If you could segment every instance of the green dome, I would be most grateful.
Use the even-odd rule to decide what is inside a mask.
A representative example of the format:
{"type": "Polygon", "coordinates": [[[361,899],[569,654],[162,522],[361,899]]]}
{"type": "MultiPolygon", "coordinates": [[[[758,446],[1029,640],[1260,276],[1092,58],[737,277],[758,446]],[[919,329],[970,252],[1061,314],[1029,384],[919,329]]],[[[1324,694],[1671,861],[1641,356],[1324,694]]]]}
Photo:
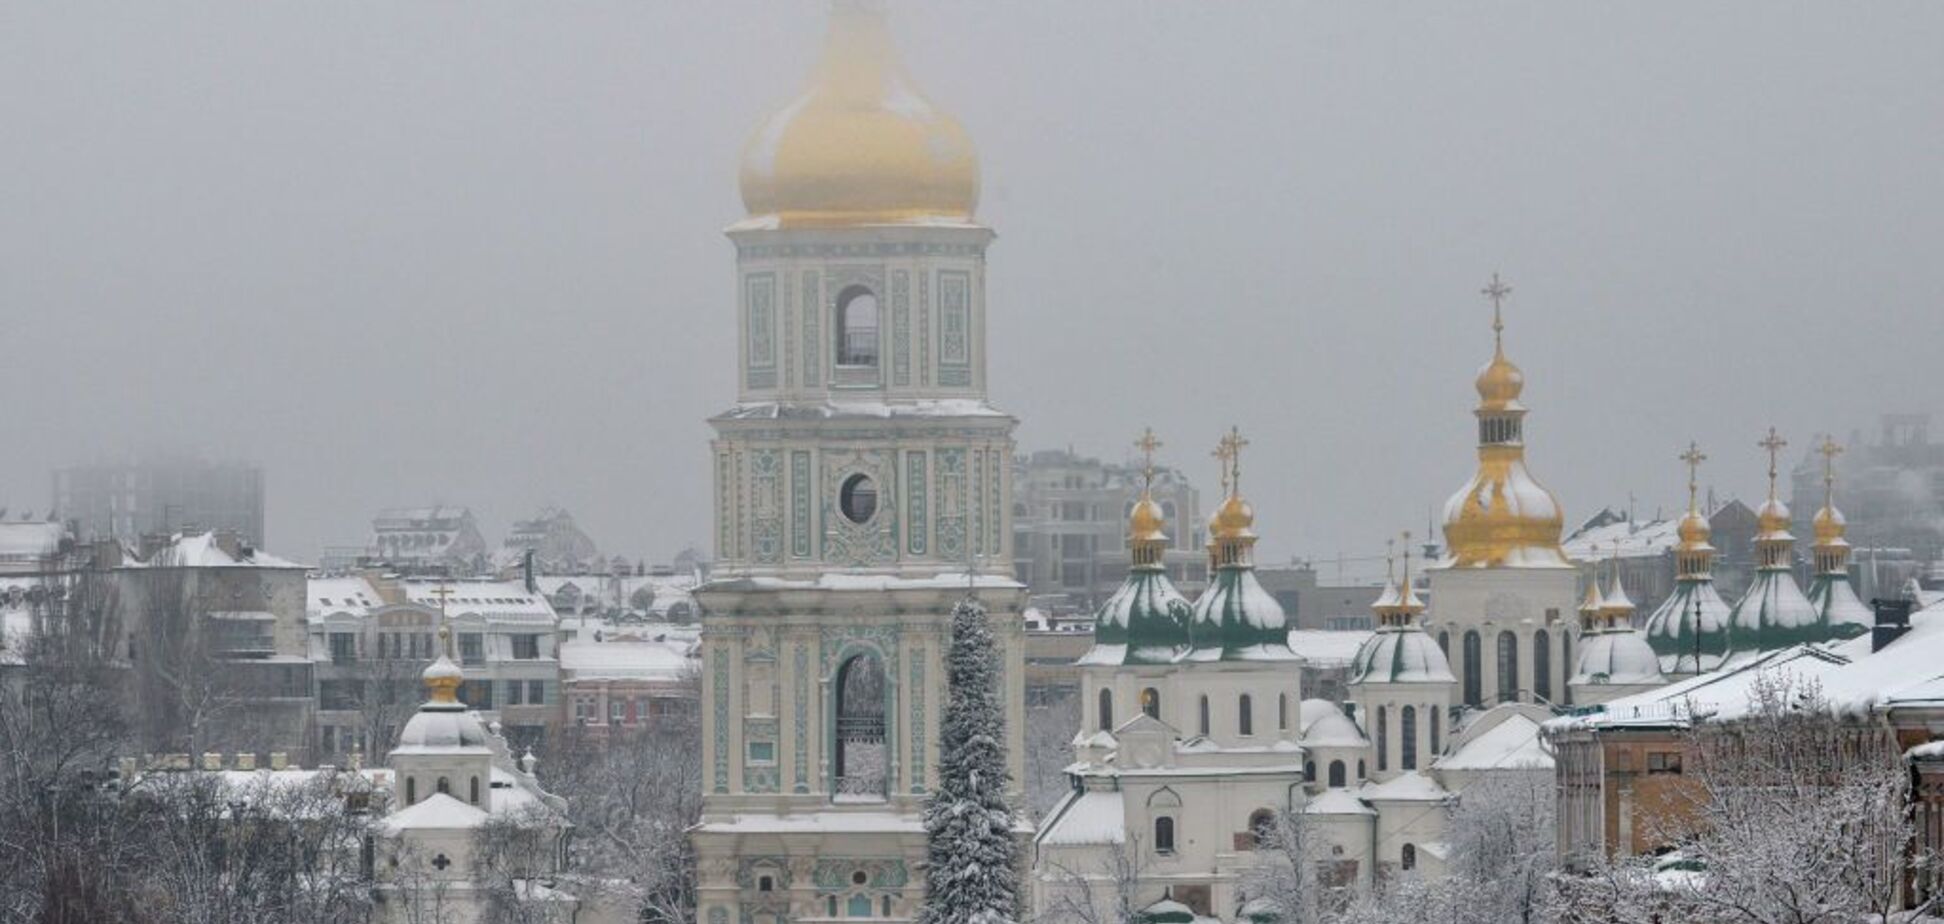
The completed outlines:
{"type": "Polygon", "coordinates": [[[1189,661],[1245,660],[1300,661],[1301,657],[1288,646],[1289,625],[1282,607],[1261,585],[1252,568],[1245,565],[1226,565],[1217,570],[1210,585],[1195,603],[1189,627],[1190,649],[1182,658],[1189,661]]]}
{"type": "Polygon", "coordinates": [[[1644,629],[1647,642],[1659,658],[1662,672],[1666,674],[1693,674],[1717,668],[1729,652],[1728,626],[1731,607],[1720,597],[1710,577],[1683,577],[1677,581],[1674,592],[1659,605],[1647,621],[1644,629]]]}
{"type": "Polygon", "coordinates": [[[1165,664],[1171,662],[1189,643],[1188,625],[1193,609],[1159,568],[1134,568],[1116,591],[1096,612],[1094,618],[1094,646],[1079,660],[1079,664],[1165,664]]]}

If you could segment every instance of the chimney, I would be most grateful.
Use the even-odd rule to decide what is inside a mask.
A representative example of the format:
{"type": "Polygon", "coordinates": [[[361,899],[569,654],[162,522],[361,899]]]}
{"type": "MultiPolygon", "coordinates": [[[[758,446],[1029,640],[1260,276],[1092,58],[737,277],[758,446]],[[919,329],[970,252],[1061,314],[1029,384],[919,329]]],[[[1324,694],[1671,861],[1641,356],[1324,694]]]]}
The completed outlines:
{"type": "Polygon", "coordinates": [[[1881,650],[1909,631],[1909,619],[1913,601],[1906,599],[1888,599],[1876,598],[1871,601],[1875,614],[1875,624],[1872,631],[1872,653],[1881,650]]]}
{"type": "Polygon", "coordinates": [[[285,752],[271,752],[269,756],[270,762],[270,767],[272,770],[281,771],[286,769],[288,765],[287,756],[285,752]]]}
{"type": "Polygon", "coordinates": [[[235,769],[241,771],[252,771],[256,769],[255,753],[238,753],[235,758],[235,769]]]}
{"type": "Polygon", "coordinates": [[[208,771],[220,771],[223,767],[222,753],[216,752],[206,752],[203,756],[203,770],[208,771]]]}
{"type": "Polygon", "coordinates": [[[538,595],[539,591],[535,573],[535,549],[527,548],[522,555],[522,572],[526,593],[538,595]]]}

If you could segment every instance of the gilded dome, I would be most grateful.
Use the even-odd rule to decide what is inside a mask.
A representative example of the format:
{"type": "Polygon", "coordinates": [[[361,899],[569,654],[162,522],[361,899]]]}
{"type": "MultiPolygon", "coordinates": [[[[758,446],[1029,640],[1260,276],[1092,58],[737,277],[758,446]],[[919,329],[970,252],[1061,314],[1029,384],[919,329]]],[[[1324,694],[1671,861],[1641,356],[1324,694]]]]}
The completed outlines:
{"type": "Polygon", "coordinates": [[[1253,528],[1254,514],[1251,505],[1237,493],[1231,493],[1212,517],[1210,523],[1212,537],[1218,539],[1256,538],[1253,528]]]}
{"type": "Polygon", "coordinates": [[[1564,519],[1556,497],[1532,477],[1515,449],[1487,446],[1481,450],[1480,467],[1472,480],[1447,501],[1443,526],[1453,565],[1464,567],[1569,567],[1560,545],[1564,519]]]}
{"type": "Polygon", "coordinates": [[[1475,381],[1475,386],[1481,401],[1481,410],[1502,410],[1516,408],[1524,383],[1522,372],[1499,351],[1492,360],[1481,369],[1475,381]]]}
{"type": "Polygon", "coordinates": [[[1791,521],[1791,514],[1787,506],[1776,497],[1771,496],[1757,509],[1758,538],[1767,537],[1783,538],[1787,537],[1791,521]]]}
{"type": "Polygon", "coordinates": [[[1684,550],[1697,550],[1709,545],[1711,537],[1711,523],[1697,511],[1690,510],[1680,521],[1676,530],[1680,541],[1680,548],[1684,550]]]}
{"type": "Polygon", "coordinates": [[[1846,530],[1846,520],[1842,513],[1831,504],[1822,507],[1813,518],[1813,531],[1817,544],[1828,545],[1843,541],[1846,530]]]}
{"type": "Polygon", "coordinates": [[[1167,538],[1164,528],[1165,522],[1160,505],[1148,495],[1144,494],[1134,505],[1129,518],[1129,539],[1135,542],[1165,542],[1167,538]]]}
{"type": "Polygon", "coordinates": [[[767,119],[745,146],[740,171],[740,190],[751,220],[765,220],[771,227],[822,227],[856,225],[970,222],[979,196],[977,156],[966,132],[955,119],[935,108],[914,85],[896,54],[880,0],[838,0],[833,6],[822,57],[804,93],[767,119]]]}

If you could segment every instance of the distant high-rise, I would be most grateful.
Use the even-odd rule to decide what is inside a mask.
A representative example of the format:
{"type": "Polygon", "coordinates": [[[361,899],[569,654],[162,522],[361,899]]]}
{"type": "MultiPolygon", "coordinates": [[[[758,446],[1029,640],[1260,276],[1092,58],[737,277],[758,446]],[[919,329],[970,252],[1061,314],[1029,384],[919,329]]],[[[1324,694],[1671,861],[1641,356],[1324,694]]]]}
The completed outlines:
{"type": "Polygon", "coordinates": [[[214,462],[188,457],[159,457],[133,461],[76,465],[52,472],[54,517],[75,523],[77,536],[85,539],[112,538],[133,541],[145,534],[196,531],[232,532],[251,546],[261,547],[265,541],[264,480],[261,466],[239,462],[214,462]]]}

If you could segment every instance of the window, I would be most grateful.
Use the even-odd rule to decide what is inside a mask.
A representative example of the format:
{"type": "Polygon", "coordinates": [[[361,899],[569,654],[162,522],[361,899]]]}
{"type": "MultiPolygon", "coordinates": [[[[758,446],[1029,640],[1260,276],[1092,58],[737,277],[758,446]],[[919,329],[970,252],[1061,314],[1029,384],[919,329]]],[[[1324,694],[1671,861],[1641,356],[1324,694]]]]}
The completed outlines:
{"type": "Polygon", "coordinates": [[[833,679],[835,694],[835,726],[832,730],[833,798],[842,801],[883,801],[888,795],[891,760],[886,735],[888,712],[886,673],[882,661],[874,651],[867,650],[851,655],[840,664],[833,679]]]}
{"type": "Polygon", "coordinates": [[[333,662],[339,664],[356,662],[356,636],[351,633],[331,633],[329,639],[331,658],[333,662]]]}
{"type": "Polygon", "coordinates": [[[1199,699],[1199,733],[1204,736],[1210,735],[1210,705],[1208,697],[1204,694],[1199,699]]]}
{"type": "Polygon", "coordinates": [[[1346,775],[1347,771],[1344,761],[1338,760],[1330,763],[1328,767],[1328,783],[1329,787],[1341,788],[1347,785],[1346,775]]]}
{"type": "Polygon", "coordinates": [[[837,300],[835,329],[837,333],[836,363],[841,366],[877,366],[879,343],[878,302],[873,292],[860,286],[853,286],[840,293],[837,300]]]}
{"type": "Polygon", "coordinates": [[[871,914],[871,902],[869,896],[861,894],[857,894],[850,897],[847,903],[846,911],[848,917],[859,918],[868,918],[871,914]]]}
{"type": "Polygon", "coordinates": [[[624,700],[612,699],[609,702],[609,725],[620,725],[624,723],[626,718],[626,704],[624,700]]]}
{"type": "Polygon", "coordinates": [[[513,659],[522,660],[533,660],[539,658],[539,642],[540,636],[536,634],[520,634],[512,636],[513,659]]]}
{"type": "Polygon", "coordinates": [[[1278,694],[1277,702],[1278,714],[1278,730],[1287,731],[1290,727],[1289,702],[1287,694],[1278,694]]]}
{"type": "Polygon", "coordinates": [[[480,787],[478,777],[475,776],[470,779],[470,802],[475,805],[478,805],[480,800],[480,787]]]}
{"type": "Polygon", "coordinates": [[[479,633],[460,633],[459,638],[459,651],[462,665],[475,665],[484,662],[483,647],[483,636],[479,633]]]}
{"type": "Polygon", "coordinates": [[[1251,813],[1248,820],[1247,845],[1249,849],[1257,849],[1265,843],[1272,843],[1276,832],[1276,820],[1274,812],[1266,808],[1260,808],[1251,813]]]}
{"type": "Polygon", "coordinates": [[[1379,772],[1386,772],[1389,766],[1388,757],[1389,748],[1388,725],[1388,712],[1386,706],[1379,706],[1376,711],[1376,749],[1377,767],[1379,772]]]}
{"type": "Polygon", "coordinates": [[[1401,734],[1400,749],[1401,768],[1408,771],[1417,769],[1416,707],[1407,705],[1402,708],[1400,715],[1400,730],[1401,734]]]}
{"type": "Polygon", "coordinates": [[[1359,759],[1357,767],[1358,771],[1358,779],[1362,780],[1367,777],[1366,764],[1363,759],[1359,759]]]}
{"type": "Polygon", "coordinates": [[[1103,688],[1098,692],[1098,730],[1103,731],[1112,731],[1113,713],[1112,694],[1110,690],[1103,688]]]}
{"type": "Polygon", "coordinates": [[[1653,751],[1647,753],[1646,766],[1648,774],[1668,774],[1673,775],[1682,773],[1682,758],[1680,752],[1667,752],[1653,751]]]}
{"type": "Polygon", "coordinates": [[[416,792],[416,777],[408,777],[406,781],[406,801],[409,805],[417,803],[416,792]]]}
{"type": "Polygon", "coordinates": [[[507,696],[506,703],[510,706],[524,704],[524,686],[523,681],[515,680],[507,682],[507,696]]]}
{"type": "Polygon", "coordinates": [[[852,475],[844,481],[840,489],[839,504],[840,510],[845,518],[856,524],[864,524],[871,520],[877,509],[877,492],[874,482],[866,475],[859,473],[852,475]]]}
{"type": "Polygon", "coordinates": [[[1172,854],[1175,850],[1175,826],[1173,817],[1163,815],[1154,819],[1154,850],[1160,854],[1172,854]]]}
{"type": "Polygon", "coordinates": [[[1440,630],[1437,636],[1437,642],[1448,663],[1450,659],[1450,636],[1448,631],[1444,630],[1440,630]]]}
{"type": "Polygon", "coordinates": [[[544,705],[546,701],[545,691],[546,685],[544,680],[528,680],[527,685],[527,702],[531,705],[544,705]]]}
{"type": "Polygon", "coordinates": [[[1429,725],[1430,747],[1431,752],[1434,756],[1440,753],[1440,710],[1434,706],[1429,711],[1429,725]]]}
{"type": "Polygon", "coordinates": [[[1408,871],[1415,869],[1417,864],[1416,848],[1413,844],[1405,843],[1401,850],[1401,869],[1408,871]]]}
{"type": "Polygon", "coordinates": [[[574,701],[575,718],[579,721],[585,723],[595,721],[598,715],[596,704],[592,698],[584,697],[577,697],[574,701]]]}
{"type": "Polygon", "coordinates": [[[1499,633],[1497,645],[1497,661],[1498,675],[1497,702],[1502,703],[1517,701],[1519,692],[1518,663],[1518,647],[1516,635],[1508,630],[1499,633]]]}
{"type": "Polygon", "coordinates": [[[768,741],[755,741],[748,744],[750,763],[767,764],[774,763],[775,757],[775,743],[768,741]]]}
{"type": "Polygon", "coordinates": [[[1253,736],[1252,697],[1248,694],[1242,694],[1238,701],[1238,734],[1242,736],[1253,736]]]}
{"type": "Polygon", "coordinates": [[[1306,761],[1304,767],[1304,778],[1305,782],[1312,783],[1316,781],[1316,769],[1314,761],[1306,761]]]}
{"type": "Polygon", "coordinates": [[[763,875],[758,878],[757,888],[759,892],[767,893],[773,891],[773,877],[768,875],[763,875]]]}
{"type": "Polygon", "coordinates": [[[1144,689],[1140,695],[1140,706],[1142,713],[1151,718],[1160,719],[1160,712],[1161,698],[1157,689],[1150,687],[1144,689]]]}
{"type": "Polygon", "coordinates": [[[1464,634],[1462,642],[1463,690],[1463,701],[1467,706],[1482,706],[1482,641],[1477,631],[1469,630],[1464,634]]]}
{"type": "Polygon", "coordinates": [[[1537,699],[1548,702],[1552,699],[1550,644],[1550,635],[1545,629],[1535,631],[1532,644],[1534,676],[1533,688],[1537,699]]]}
{"type": "Polygon", "coordinates": [[[883,895],[880,900],[881,904],[882,916],[887,918],[891,916],[892,911],[891,906],[891,897],[888,895],[883,895]]]}
{"type": "MultiPolygon", "coordinates": [[[[1573,637],[1570,630],[1562,630],[1562,662],[1570,673],[1575,663],[1573,655],[1573,637]]],[[[1564,689],[1564,703],[1571,706],[1573,702],[1573,688],[1569,682],[1564,689]]]]}
{"type": "Polygon", "coordinates": [[[834,895],[826,897],[826,916],[833,918],[837,917],[837,899],[834,895]]]}
{"type": "Polygon", "coordinates": [[[449,778],[442,776],[437,780],[436,789],[438,793],[450,795],[451,790],[449,778]]]}
{"type": "Polygon", "coordinates": [[[466,680],[461,683],[458,694],[461,701],[472,708],[478,710],[489,710],[493,708],[492,682],[480,680],[466,680]]]}

